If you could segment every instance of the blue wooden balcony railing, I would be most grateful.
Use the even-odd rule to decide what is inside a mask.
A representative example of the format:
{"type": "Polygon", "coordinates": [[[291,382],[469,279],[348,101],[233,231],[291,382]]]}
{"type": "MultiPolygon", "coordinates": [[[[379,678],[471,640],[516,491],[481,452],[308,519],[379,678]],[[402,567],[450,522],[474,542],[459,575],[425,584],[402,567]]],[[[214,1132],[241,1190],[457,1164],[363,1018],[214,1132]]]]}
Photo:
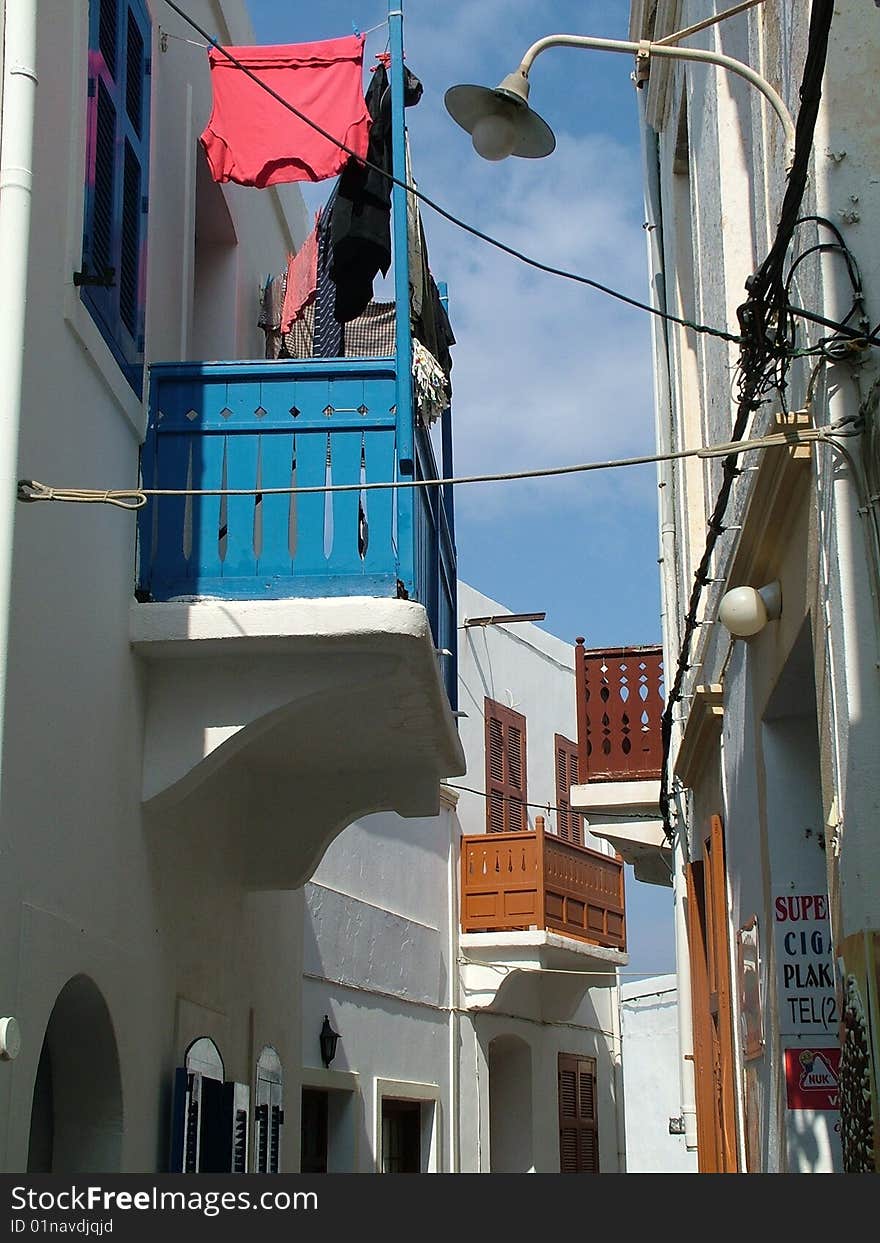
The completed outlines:
{"type": "MultiPolygon", "coordinates": [[[[456,564],[447,499],[439,487],[364,490],[363,483],[395,481],[403,476],[399,455],[395,359],[311,359],[298,361],[158,364],[150,368],[150,421],[142,459],[143,487],[180,491],[184,495],[152,497],[140,517],[139,596],[151,600],[210,597],[239,600],[331,596],[403,596],[425,605],[450,697],[454,704],[456,564]],[[272,490],[333,486],[356,485],[352,491],[302,493],[272,490]]],[[[415,479],[439,478],[429,435],[419,425],[414,436],[415,479]]]]}

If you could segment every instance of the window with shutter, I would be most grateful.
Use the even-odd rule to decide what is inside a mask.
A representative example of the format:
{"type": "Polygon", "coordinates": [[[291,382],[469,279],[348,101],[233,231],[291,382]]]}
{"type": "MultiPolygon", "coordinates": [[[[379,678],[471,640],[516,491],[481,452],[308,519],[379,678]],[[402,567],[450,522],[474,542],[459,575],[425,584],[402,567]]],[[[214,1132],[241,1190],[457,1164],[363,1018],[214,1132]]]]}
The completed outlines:
{"type": "Polygon", "coordinates": [[[139,395],[142,389],[146,223],[149,143],[150,19],[144,0],[90,0],[86,174],[82,269],[76,276],[83,300],[132,387],[139,395]]]}
{"type": "Polygon", "coordinates": [[[560,1171],[564,1173],[599,1173],[596,1085],[596,1059],[560,1053],[558,1057],[558,1095],[560,1151],[560,1171]]]}
{"type": "Polygon", "coordinates": [[[571,810],[570,797],[571,786],[579,784],[578,753],[577,743],[557,733],[554,737],[555,757],[557,819],[557,834],[562,839],[583,846],[583,814],[571,810]]]}
{"type": "Polygon", "coordinates": [[[515,832],[528,830],[527,807],[526,718],[512,709],[486,698],[484,704],[486,764],[487,832],[515,832]]]}
{"type": "Polygon", "coordinates": [[[281,1129],[284,1122],[283,1095],[283,1077],[280,1059],[276,1050],[267,1044],[261,1051],[256,1068],[254,1119],[255,1129],[254,1154],[254,1173],[278,1173],[280,1169],[281,1129]]]}

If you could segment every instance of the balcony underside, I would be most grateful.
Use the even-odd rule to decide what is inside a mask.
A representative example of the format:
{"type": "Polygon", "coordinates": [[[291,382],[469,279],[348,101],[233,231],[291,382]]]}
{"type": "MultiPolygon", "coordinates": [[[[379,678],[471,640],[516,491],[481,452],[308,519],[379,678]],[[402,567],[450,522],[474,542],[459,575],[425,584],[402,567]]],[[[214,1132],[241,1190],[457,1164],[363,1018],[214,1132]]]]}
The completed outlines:
{"type": "Polygon", "coordinates": [[[246,885],[253,888],[294,888],[307,880],[331,840],[351,821],[368,813],[391,809],[404,816],[427,816],[439,811],[439,781],[465,771],[464,759],[426,611],[421,605],[403,600],[346,597],[333,599],[136,604],[131,609],[131,644],[144,662],[147,697],[142,799],[157,815],[179,804],[202,783],[221,773],[247,789],[246,885]]]}
{"type": "Polygon", "coordinates": [[[533,929],[525,931],[463,933],[459,939],[463,962],[461,974],[463,1003],[467,1009],[520,1009],[513,1000],[518,986],[533,978],[538,985],[541,1009],[558,1013],[567,1007],[573,1010],[588,987],[610,987],[616,982],[616,968],[627,964],[629,955],[623,950],[593,944],[557,933],[533,929]]]}
{"type": "Polygon", "coordinates": [[[654,780],[596,782],[570,787],[571,809],[585,813],[591,834],[607,841],[634,870],[635,878],[642,882],[672,887],[672,855],[659,813],[659,780],[654,780]]]}

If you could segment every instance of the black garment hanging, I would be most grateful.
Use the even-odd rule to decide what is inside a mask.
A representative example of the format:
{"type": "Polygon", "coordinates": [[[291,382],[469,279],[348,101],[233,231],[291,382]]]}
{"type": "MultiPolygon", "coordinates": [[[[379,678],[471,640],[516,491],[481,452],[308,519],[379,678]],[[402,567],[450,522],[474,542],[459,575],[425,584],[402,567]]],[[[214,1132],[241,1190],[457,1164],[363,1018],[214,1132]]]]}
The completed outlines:
{"type": "Polygon", "coordinates": [[[451,397],[451,374],[452,365],[451,346],[455,344],[455,339],[448,316],[442,302],[436,282],[430,270],[426,239],[420,217],[418,222],[423,260],[422,267],[422,288],[420,313],[412,319],[412,333],[438,361],[449,383],[449,392],[451,397]]]}
{"type": "MultiPolygon", "coordinates": [[[[386,66],[381,63],[374,71],[365,99],[372,121],[366,160],[378,168],[370,168],[351,156],[340,176],[337,195],[330,218],[331,252],[330,273],[336,284],[335,318],[344,324],[362,313],[372,298],[374,280],[377,273],[387,274],[391,261],[391,239],[390,216],[392,182],[379,169],[390,175],[392,168],[391,94],[386,66]]],[[[414,106],[422,96],[422,83],[406,68],[404,82],[404,106],[414,106]]]]}
{"type": "Polygon", "coordinates": [[[318,224],[317,286],[315,302],[313,346],[313,355],[317,357],[341,357],[343,353],[343,326],[335,310],[336,288],[331,272],[332,256],[331,223],[339,188],[338,182],[321,214],[318,224]]]}

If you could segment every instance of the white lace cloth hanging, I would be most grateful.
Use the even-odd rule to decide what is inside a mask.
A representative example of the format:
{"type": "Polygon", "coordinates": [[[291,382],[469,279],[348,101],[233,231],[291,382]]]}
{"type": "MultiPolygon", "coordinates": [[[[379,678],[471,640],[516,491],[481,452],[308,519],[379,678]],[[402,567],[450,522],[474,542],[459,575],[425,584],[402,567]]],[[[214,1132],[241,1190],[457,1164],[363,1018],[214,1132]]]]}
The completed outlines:
{"type": "Polygon", "coordinates": [[[412,368],[417,409],[425,425],[429,426],[437,420],[450,405],[448,383],[442,368],[437,360],[420,341],[412,339],[412,368]]]}

